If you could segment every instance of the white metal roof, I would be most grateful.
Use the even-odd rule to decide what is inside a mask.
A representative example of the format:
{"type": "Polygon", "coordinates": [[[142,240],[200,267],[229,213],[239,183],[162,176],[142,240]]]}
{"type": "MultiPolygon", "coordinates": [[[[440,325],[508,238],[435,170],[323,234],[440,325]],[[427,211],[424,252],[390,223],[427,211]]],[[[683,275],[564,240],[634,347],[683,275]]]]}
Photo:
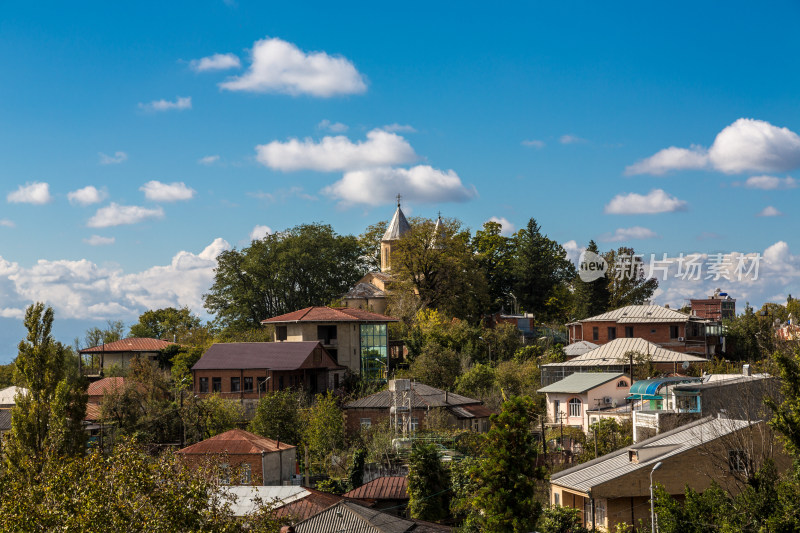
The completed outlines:
{"type": "Polygon", "coordinates": [[[15,396],[19,393],[25,395],[29,391],[25,388],[13,386],[11,386],[0,390],[0,405],[15,405],[15,396]]]}
{"type": "Polygon", "coordinates": [[[386,241],[397,240],[405,233],[411,229],[410,225],[407,220],[398,203],[397,209],[383,236],[382,241],[386,241]]]}
{"type": "Polygon", "coordinates": [[[551,384],[537,391],[539,393],[565,393],[580,394],[595,388],[608,382],[625,376],[625,374],[617,372],[593,372],[587,373],[577,372],[561,380],[551,384]]]}
{"type": "Polygon", "coordinates": [[[577,341],[564,347],[564,351],[567,357],[574,357],[579,356],[593,349],[598,347],[598,345],[589,341],[581,340],[582,341],[577,341]]]}
{"type": "Polygon", "coordinates": [[[626,364],[628,359],[627,352],[635,352],[647,356],[649,355],[654,363],[707,362],[707,359],[663,348],[642,338],[618,338],[568,361],[561,363],[551,363],[542,366],[547,367],[557,367],[561,366],[569,367],[604,366],[616,364],[626,364]]]}
{"type": "Polygon", "coordinates": [[[623,477],[639,469],[649,469],[659,461],[684,453],[703,444],[745,428],[750,424],[756,424],[761,422],[706,417],[693,423],[682,426],[674,430],[658,435],[635,445],[618,450],[597,459],[552,475],[551,484],[585,493],[606,482],[623,477]],[[634,450],[663,447],[664,453],[654,455],[648,459],[635,463],[629,459],[629,450],[634,450]]]}
{"type": "Polygon", "coordinates": [[[690,315],[683,313],[658,305],[630,305],[578,321],[576,323],[596,321],[614,321],[621,324],[630,323],[658,323],[673,322],[677,323],[689,321],[690,315]]]}
{"type": "Polygon", "coordinates": [[[222,489],[224,493],[233,496],[233,500],[231,504],[231,509],[235,516],[246,516],[258,510],[259,506],[259,501],[264,504],[268,505],[273,503],[277,506],[282,506],[306,497],[311,493],[300,486],[229,486],[222,489]]]}

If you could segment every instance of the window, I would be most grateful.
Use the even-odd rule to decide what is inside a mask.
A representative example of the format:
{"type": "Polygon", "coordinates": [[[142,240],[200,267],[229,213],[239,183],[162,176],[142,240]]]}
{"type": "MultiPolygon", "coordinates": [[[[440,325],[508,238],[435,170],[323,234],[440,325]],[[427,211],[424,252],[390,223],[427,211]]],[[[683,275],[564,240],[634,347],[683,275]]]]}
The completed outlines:
{"type": "Polygon", "coordinates": [[[212,377],[212,392],[221,392],[221,377],[212,377]]]}
{"type": "Polygon", "coordinates": [[[243,388],[244,392],[252,393],[253,391],[253,377],[244,377],[243,380],[243,388]]]}
{"type": "Polygon", "coordinates": [[[334,361],[334,362],[338,363],[338,349],[328,348],[327,351],[328,353],[334,361]]]}
{"type": "Polygon", "coordinates": [[[240,467],[240,484],[245,485],[249,485],[251,482],[251,468],[250,464],[244,463],[240,467]]]}
{"type": "Polygon", "coordinates": [[[599,327],[593,327],[592,330],[592,337],[595,341],[599,340],[599,327]]]}
{"type": "Polygon", "coordinates": [[[554,414],[553,421],[557,423],[560,419],[560,400],[554,400],[554,414]]]}
{"type": "Polygon", "coordinates": [[[386,374],[388,370],[388,355],[387,324],[361,324],[359,330],[359,334],[361,373],[362,378],[368,381],[372,381],[386,378],[386,374]]]}
{"type": "Polygon", "coordinates": [[[654,328],[650,330],[651,335],[652,334],[656,334],[657,332],[658,331],[654,328]]]}
{"type": "Polygon", "coordinates": [[[207,393],[209,390],[209,386],[208,377],[203,377],[199,378],[199,392],[203,393],[207,393]]]}
{"type": "Polygon", "coordinates": [[[556,506],[560,506],[560,493],[556,492],[554,494],[554,505],[556,506]]]}
{"type": "Polygon", "coordinates": [[[335,372],[334,377],[334,389],[338,389],[340,384],[339,378],[339,374],[335,372]]]}
{"type": "Polygon", "coordinates": [[[279,390],[283,390],[284,388],[284,378],[285,377],[281,376],[279,378],[279,390]]]}
{"type": "Polygon", "coordinates": [[[577,398],[573,398],[568,402],[569,408],[569,417],[581,417],[581,400],[577,398]]]}
{"type": "Polygon", "coordinates": [[[608,341],[616,339],[616,327],[609,327],[607,328],[608,336],[608,341]]]}
{"type": "Polygon", "coordinates": [[[337,326],[333,325],[321,325],[317,327],[317,339],[325,345],[336,344],[337,334],[337,326]]]}
{"type": "Polygon", "coordinates": [[[267,377],[258,377],[257,380],[258,387],[258,391],[261,392],[265,393],[267,389],[266,384],[267,386],[267,377]]]}
{"type": "Polygon", "coordinates": [[[670,337],[671,339],[678,338],[679,336],[679,326],[670,326],[670,337]]]}
{"type": "Polygon", "coordinates": [[[283,341],[287,340],[287,326],[283,325],[285,326],[276,326],[275,329],[276,341],[283,341]]]}
{"type": "Polygon", "coordinates": [[[410,430],[415,432],[418,428],[419,424],[419,419],[416,417],[412,417],[410,423],[410,430]]]}
{"type": "Polygon", "coordinates": [[[232,377],[230,381],[230,391],[233,392],[240,392],[241,390],[241,382],[239,377],[232,377]]]}
{"type": "Polygon", "coordinates": [[[744,450],[729,450],[729,467],[731,472],[747,472],[748,470],[747,465],[748,467],[749,460],[747,452],[744,450]]]}
{"type": "Polygon", "coordinates": [[[623,380],[621,380],[617,383],[617,387],[619,388],[623,388],[628,387],[628,385],[627,381],[623,380]]]}
{"type": "Polygon", "coordinates": [[[362,429],[366,429],[371,427],[371,418],[360,418],[360,425],[362,429]]]}
{"type": "Polygon", "coordinates": [[[220,472],[219,483],[222,485],[230,485],[230,473],[229,464],[223,462],[220,466],[220,472]]]}
{"type": "Polygon", "coordinates": [[[625,329],[625,337],[628,338],[633,338],[634,336],[634,328],[631,326],[626,326],[625,329]]]}

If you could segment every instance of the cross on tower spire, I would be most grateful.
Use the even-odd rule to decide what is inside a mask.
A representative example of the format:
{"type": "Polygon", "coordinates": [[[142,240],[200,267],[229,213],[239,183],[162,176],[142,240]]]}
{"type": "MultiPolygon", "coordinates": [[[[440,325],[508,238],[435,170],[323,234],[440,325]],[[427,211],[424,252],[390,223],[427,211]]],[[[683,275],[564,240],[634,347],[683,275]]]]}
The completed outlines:
{"type": "Polygon", "coordinates": [[[400,194],[397,194],[396,198],[397,200],[397,207],[400,208],[401,202],[401,198],[402,198],[400,194]]]}

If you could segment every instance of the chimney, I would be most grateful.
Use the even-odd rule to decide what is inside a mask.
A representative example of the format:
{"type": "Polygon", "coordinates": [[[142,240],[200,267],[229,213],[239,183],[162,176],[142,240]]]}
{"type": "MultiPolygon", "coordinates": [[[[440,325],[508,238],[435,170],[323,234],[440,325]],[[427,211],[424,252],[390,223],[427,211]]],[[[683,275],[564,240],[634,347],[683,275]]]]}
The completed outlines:
{"type": "Polygon", "coordinates": [[[745,376],[750,376],[752,375],[751,370],[751,368],[749,364],[744,364],[742,368],[742,374],[745,376]]]}

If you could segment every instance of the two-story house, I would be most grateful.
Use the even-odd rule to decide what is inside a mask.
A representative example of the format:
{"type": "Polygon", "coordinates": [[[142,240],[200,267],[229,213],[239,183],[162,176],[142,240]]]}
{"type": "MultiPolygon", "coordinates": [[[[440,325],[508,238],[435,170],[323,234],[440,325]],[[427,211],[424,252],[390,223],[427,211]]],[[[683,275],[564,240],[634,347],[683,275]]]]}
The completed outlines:
{"type": "Polygon", "coordinates": [[[568,426],[579,427],[582,431],[588,432],[590,423],[588,412],[591,408],[606,407],[614,407],[625,404],[631,385],[631,378],[625,374],[617,372],[597,372],[593,373],[574,373],[563,379],[536,391],[545,394],[546,398],[548,425],[555,425],[563,424],[568,426]]]}

